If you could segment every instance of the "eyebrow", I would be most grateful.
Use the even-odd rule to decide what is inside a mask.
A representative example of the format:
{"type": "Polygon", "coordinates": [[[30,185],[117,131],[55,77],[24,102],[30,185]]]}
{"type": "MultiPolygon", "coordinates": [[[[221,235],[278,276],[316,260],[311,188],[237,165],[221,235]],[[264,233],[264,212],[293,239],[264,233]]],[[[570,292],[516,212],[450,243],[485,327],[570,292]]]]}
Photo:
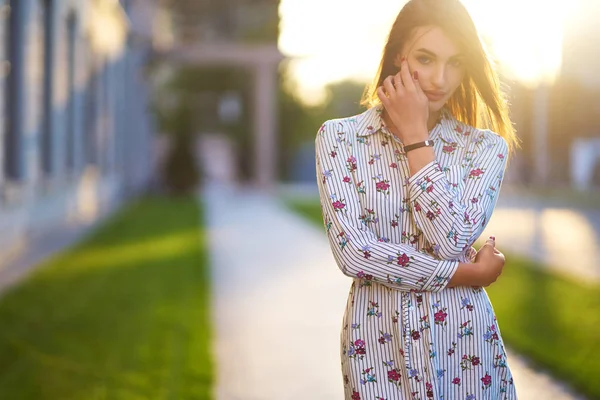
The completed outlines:
{"type": "MultiPolygon", "coordinates": [[[[417,50],[416,51],[425,53],[433,57],[437,57],[437,55],[433,52],[425,48],[421,48],[417,50]]],[[[455,58],[461,58],[465,56],[464,54],[460,53],[459,53],[449,57],[450,59],[455,58]]]]}

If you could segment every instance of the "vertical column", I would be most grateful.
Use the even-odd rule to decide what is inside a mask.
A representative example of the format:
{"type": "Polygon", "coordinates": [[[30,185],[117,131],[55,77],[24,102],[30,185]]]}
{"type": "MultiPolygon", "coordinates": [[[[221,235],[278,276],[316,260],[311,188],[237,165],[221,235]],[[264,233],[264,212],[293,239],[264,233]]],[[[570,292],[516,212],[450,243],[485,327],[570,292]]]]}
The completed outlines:
{"type": "Polygon", "coordinates": [[[261,63],[256,66],[255,73],[255,85],[254,89],[255,99],[254,131],[255,139],[255,176],[259,187],[266,190],[271,190],[274,188],[276,176],[276,150],[277,146],[276,107],[277,83],[276,64],[263,64],[261,63]]]}
{"type": "Polygon", "coordinates": [[[546,84],[542,83],[534,92],[533,107],[533,120],[532,127],[534,143],[533,149],[534,171],[535,185],[545,185],[548,180],[549,171],[548,156],[548,105],[549,89],[546,84]]]}

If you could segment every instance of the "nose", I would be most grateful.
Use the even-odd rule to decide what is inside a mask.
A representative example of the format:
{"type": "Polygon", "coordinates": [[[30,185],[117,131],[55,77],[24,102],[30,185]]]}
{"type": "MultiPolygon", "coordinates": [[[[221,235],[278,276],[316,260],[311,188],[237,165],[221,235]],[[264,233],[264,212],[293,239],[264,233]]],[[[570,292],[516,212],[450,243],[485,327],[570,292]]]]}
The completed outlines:
{"type": "Polygon", "coordinates": [[[431,83],[440,89],[444,87],[445,86],[446,76],[446,68],[444,64],[440,63],[438,63],[434,71],[433,72],[431,83]]]}

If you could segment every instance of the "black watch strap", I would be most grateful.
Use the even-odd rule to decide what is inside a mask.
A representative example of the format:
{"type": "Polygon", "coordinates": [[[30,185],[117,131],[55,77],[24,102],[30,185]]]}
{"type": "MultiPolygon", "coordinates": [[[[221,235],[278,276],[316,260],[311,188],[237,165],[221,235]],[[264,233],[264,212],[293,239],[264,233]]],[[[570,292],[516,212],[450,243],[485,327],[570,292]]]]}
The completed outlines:
{"type": "Polygon", "coordinates": [[[434,141],[429,139],[424,141],[408,145],[403,147],[404,152],[406,153],[409,151],[423,147],[433,147],[434,143],[434,141]]]}

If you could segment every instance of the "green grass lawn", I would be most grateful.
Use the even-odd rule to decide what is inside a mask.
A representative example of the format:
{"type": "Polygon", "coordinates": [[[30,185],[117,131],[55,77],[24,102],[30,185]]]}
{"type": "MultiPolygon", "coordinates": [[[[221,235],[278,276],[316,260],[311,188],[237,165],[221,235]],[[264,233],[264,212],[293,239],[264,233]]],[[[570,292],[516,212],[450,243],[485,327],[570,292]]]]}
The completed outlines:
{"type": "Polygon", "coordinates": [[[206,232],[200,228],[201,210],[195,198],[169,199],[156,197],[133,201],[112,217],[81,244],[48,260],[25,281],[3,294],[0,300],[0,398],[25,400],[114,399],[132,400],[165,399],[212,399],[213,365],[210,350],[211,337],[207,248],[206,232]]]}
{"type": "MultiPolygon", "coordinates": [[[[497,282],[486,289],[492,301],[505,342],[512,348],[526,356],[534,363],[550,371],[559,378],[568,382],[576,389],[593,399],[600,399],[600,349],[600,285],[585,285],[555,275],[532,262],[506,253],[507,262],[501,277],[497,282]]],[[[290,207],[319,225],[323,226],[319,202],[313,201],[294,202],[290,200],[286,202],[290,207]]]]}

